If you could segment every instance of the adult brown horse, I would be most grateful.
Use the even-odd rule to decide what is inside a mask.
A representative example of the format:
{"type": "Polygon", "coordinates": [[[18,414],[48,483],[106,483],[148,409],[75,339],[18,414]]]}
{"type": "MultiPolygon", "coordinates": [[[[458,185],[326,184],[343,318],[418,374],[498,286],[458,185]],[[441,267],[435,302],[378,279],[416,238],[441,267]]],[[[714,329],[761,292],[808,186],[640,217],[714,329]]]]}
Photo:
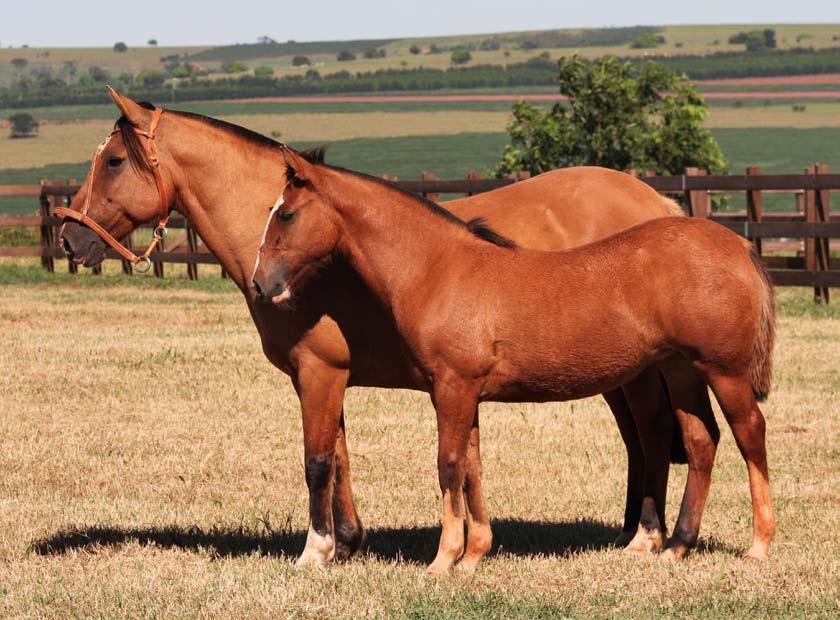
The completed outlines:
{"type": "MultiPolygon", "coordinates": [[[[284,147],[288,185],[269,216],[253,279],[263,298],[279,305],[291,302],[309,286],[319,288],[312,276],[337,259],[349,264],[388,311],[436,408],[439,440],[438,467],[443,507],[443,527],[438,553],[429,571],[445,573],[464,552],[464,518],[474,511],[464,508],[461,491],[468,476],[467,456],[476,408],[481,401],[539,401],[576,399],[615,389],[654,364],[677,385],[686,360],[703,375],[715,394],[747,464],[753,505],[754,533],[748,556],[764,560],[775,531],[768,480],[764,417],[756,404],[770,389],[775,310],[772,286],[752,247],[734,233],[710,221],[687,218],[662,218],[643,223],[599,242],[563,252],[523,250],[485,226],[469,226],[439,206],[364,175],[315,163],[284,147]]],[[[467,546],[462,561],[471,569],[483,554],[467,546]]],[[[677,390],[670,395],[678,410],[691,407],[677,390]]],[[[688,510],[702,514],[701,501],[688,510]]],[[[696,463],[689,443],[689,465],[696,463]]]]}
{"type": "MultiPolygon", "coordinates": [[[[314,295],[293,312],[255,303],[250,281],[267,211],[282,187],[282,159],[276,142],[235,126],[197,115],[167,111],[163,116],[111,90],[112,97],[123,114],[112,137],[97,154],[86,183],[70,207],[77,216],[83,210],[101,229],[100,234],[121,238],[142,223],[164,214],[177,205],[243,292],[261,336],[265,354],[277,367],[290,374],[301,400],[311,516],[315,529],[328,525],[337,540],[335,551],[308,544],[301,560],[321,563],[333,555],[345,557],[361,546],[363,530],[353,502],[343,420],[343,394],[347,385],[417,388],[397,337],[380,305],[350,270],[336,264],[327,275],[331,295],[314,295]]],[[[674,213],[674,205],[631,176],[599,168],[577,168],[550,173],[500,190],[448,203],[460,215],[468,219],[479,214],[524,245],[546,249],[564,248],[591,241],[644,220],[674,213]]],[[[621,542],[626,543],[636,531],[644,495],[651,498],[657,510],[653,520],[664,524],[664,502],[671,415],[655,371],[606,394],[628,449],[628,494],[621,542]],[[629,409],[646,412],[643,433],[638,433],[629,409]]],[[[106,244],[91,229],[68,220],[63,231],[64,244],[73,259],[91,267],[102,260],[106,244]]],[[[716,428],[708,403],[705,418],[681,418],[682,429],[710,437],[709,464],[713,456],[716,428]]],[[[708,402],[705,385],[696,381],[687,388],[708,402]]],[[[471,490],[480,489],[480,470],[470,470],[471,490]]],[[[689,472],[689,486],[698,486],[694,478],[708,472],[689,472]]],[[[472,445],[478,455],[477,418],[472,445]]],[[[635,549],[649,548],[643,535],[635,549]]]]}

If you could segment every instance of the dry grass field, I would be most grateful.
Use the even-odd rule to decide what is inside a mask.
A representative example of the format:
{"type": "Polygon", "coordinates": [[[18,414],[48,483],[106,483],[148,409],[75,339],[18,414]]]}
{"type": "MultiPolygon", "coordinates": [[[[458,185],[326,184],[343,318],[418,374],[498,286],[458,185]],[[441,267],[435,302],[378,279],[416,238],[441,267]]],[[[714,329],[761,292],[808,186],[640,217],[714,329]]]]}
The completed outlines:
{"type": "MultiPolygon", "coordinates": [[[[136,277],[44,275],[31,261],[5,259],[0,265],[0,465],[0,617],[474,617],[837,617],[840,594],[840,427],[840,306],[813,307],[807,291],[782,290],[774,391],[765,407],[778,533],[769,562],[759,565],[741,559],[750,539],[750,508],[745,469],[728,430],[723,433],[699,550],[678,566],[628,557],[610,547],[621,519],[625,457],[609,412],[598,398],[562,405],[483,405],[483,446],[487,499],[495,521],[496,549],[474,576],[427,577],[423,567],[434,555],[438,533],[434,414],[425,394],[357,388],[348,393],[347,414],[354,489],[370,541],[363,555],[325,570],[293,571],[292,558],[302,549],[307,522],[299,411],[290,380],[267,364],[240,294],[208,270],[199,283],[136,277]]],[[[668,512],[675,519],[686,469],[673,469],[668,512]]]]}

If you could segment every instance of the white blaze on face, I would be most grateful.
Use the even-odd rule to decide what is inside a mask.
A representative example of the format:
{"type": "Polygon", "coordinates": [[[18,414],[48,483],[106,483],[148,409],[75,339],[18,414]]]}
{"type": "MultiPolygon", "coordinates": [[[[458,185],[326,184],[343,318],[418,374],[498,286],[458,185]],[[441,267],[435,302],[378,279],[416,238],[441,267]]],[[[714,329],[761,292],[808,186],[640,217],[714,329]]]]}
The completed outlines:
{"type": "Polygon", "coordinates": [[[254,271],[252,275],[252,281],[253,283],[260,261],[260,254],[263,247],[270,224],[278,209],[284,204],[283,194],[282,192],[271,209],[268,217],[266,223],[259,247],[255,263],[254,271]]]}

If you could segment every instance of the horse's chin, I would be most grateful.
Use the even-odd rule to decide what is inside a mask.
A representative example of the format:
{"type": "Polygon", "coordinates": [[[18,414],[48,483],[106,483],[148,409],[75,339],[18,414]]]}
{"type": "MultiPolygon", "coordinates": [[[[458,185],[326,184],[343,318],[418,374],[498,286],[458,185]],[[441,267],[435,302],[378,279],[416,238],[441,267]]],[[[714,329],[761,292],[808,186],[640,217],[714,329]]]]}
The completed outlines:
{"type": "Polygon", "coordinates": [[[105,245],[99,241],[91,243],[85,256],[80,259],[74,259],[75,264],[82,264],[88,268],[92,268],[98,266],[104,261],[105,255],[105,245]]]}

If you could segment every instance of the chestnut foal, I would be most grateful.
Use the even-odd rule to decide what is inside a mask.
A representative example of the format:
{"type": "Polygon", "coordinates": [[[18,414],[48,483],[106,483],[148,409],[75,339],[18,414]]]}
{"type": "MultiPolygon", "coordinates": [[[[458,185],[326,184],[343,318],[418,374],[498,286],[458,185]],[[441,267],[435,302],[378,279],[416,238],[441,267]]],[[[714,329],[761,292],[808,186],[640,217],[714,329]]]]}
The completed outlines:
{"type": "MultiPolygon", "coordinates": [[[[756,403],[770,390],[775,311],[773,289],[751,246],[737,235],[710,221],[685,218],[661,218],[639,225],[596,243],[560,253],[520,249],[481,223],[465,224],[441,207],[361,174],[311,162],[285,147],[287,186],[269,216],[252,281],[260,297],[277,305],[287,304],[308,288],[319,288],[315,274],[338,258],[350,266],[385,306],[432,398],[437,413],[439,481],[443,498],[443,526],[439,549],[429,572],[444,573],[460,558],[465,569],[474,569],[486,550],[470,536],[465,550],[463,520],[474,512],[471,501],[465,509],[461,491],[468,479],[470,438],[478,403],[485,401],[544,401],[578,399],[617,388],[653,364],[678,386],[684,359],[697,369],[712,388],[747,464],[753,505],[754,534],[748,556],[764,560],[775,530],[767,471],[764,418],[756,403]]],[[[681,512],[691,516],[678,525],[664,554],[676,559],[695,542],[708,491],[708,478],[704,486],[688,487],[681,512]]],[[[694,454],[691,433],[685,433],[690,467],[708,468],[702,459],[705,448],[694,454]]],[[[670,395],[678,411],[694,405],[676,390],[670,395]]]]}

